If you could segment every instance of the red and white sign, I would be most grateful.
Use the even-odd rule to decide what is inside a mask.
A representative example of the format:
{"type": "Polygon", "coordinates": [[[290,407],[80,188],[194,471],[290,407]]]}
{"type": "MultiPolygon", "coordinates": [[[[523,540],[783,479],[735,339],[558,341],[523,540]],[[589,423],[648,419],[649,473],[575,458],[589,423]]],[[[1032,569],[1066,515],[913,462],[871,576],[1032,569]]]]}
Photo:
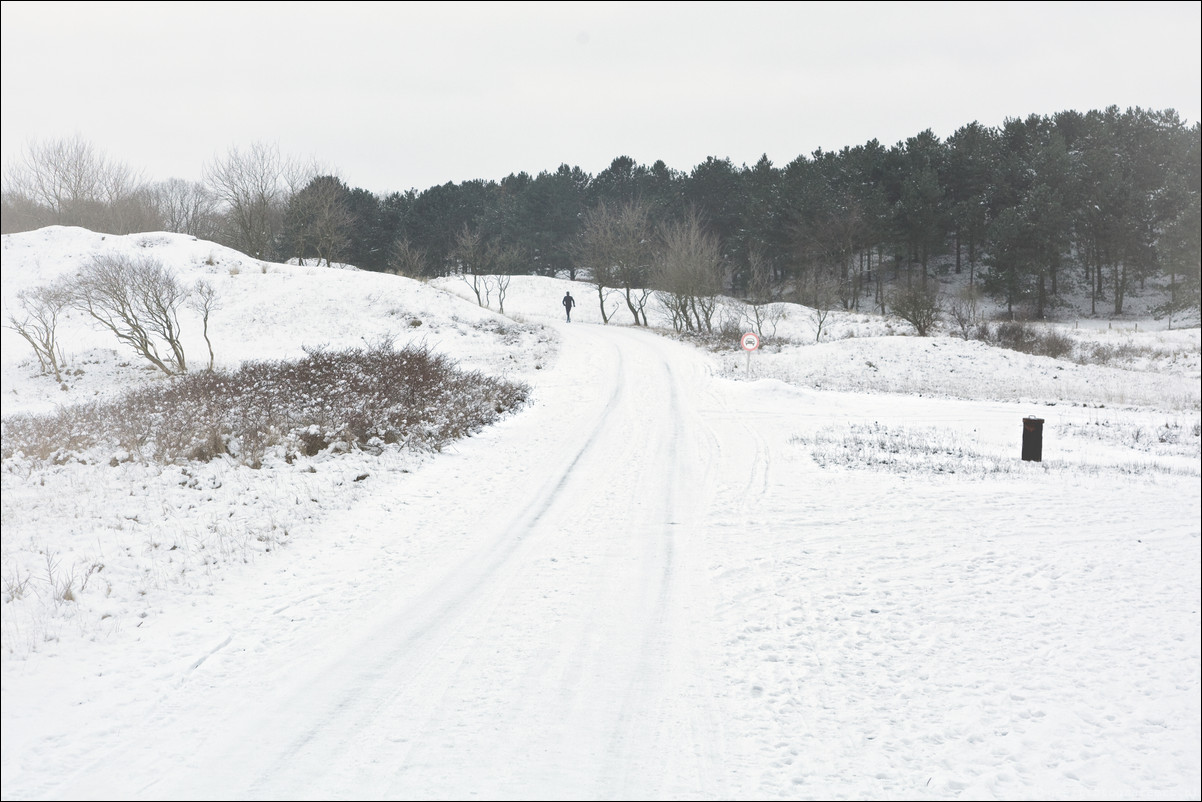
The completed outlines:
{"type": "Polygon", "coordinates": [[[756,350],[760,344],[759,338],[755,333],[749,332],[742,335],[741,340],[741,347],[745,350],[749,352],[756,350]]]}

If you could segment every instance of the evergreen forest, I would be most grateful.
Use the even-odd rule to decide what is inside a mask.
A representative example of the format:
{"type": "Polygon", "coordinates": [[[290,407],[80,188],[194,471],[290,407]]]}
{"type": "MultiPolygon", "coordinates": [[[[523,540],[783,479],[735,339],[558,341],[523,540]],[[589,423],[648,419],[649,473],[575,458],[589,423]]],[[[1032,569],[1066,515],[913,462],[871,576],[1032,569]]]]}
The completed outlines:
{"type": "Polygon", "coordinates": [[[30,145],[22,162],[7,166],[3,191],[3,233],[67,224],[115,234],[168,230],[208,239],[269,261],[310,260],[412,276],[537,274],[585,279],[615,287],[671,290],[692,269],[697,285],[755,302],[785,298],[816,307],[886,311],[889,287],[935,290],[941,277],[952,272],[1020,317],[1049,316],[1068,293],[1087,298],[1094,314],[1122,314],[1127,293],[1150,282],[1165,289],[1164,314],[1198,313],[1200,293],[1200,129],[1171,110],[1110,109],[1008,119],[998,128],[969,122],[943,141],[928,129],[889,147],[875,140],[774,165],[766,156],[748,167],[714,156],[684,172],[659,161],[647,166],[622,155],[594,176],[566,163],[532,176],[526,172],[379,195],[344,183],[333,171],[304,168],[266,144],[237,149],[205,166],[203,181],[144,182],[79,139],[30,145]]]}

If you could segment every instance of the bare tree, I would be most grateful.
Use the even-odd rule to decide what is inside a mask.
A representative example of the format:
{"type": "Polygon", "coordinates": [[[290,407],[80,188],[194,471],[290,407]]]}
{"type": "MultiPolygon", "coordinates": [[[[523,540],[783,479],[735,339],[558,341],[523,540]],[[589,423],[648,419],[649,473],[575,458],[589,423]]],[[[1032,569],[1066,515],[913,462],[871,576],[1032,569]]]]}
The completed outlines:
{"type": "Polygon", "coordinates": [[[487,308],[490,298],[491,287],[485,278],[486,249],[481,235],[478,231],[471,228],[465,223],[458,234],[450,255],[455,270],[474,292],[479,306],[487,308]]]}
{"type": "Polygon", "coordinates": [[[651,285],[650,273],[655,253],[655,247],[651,227],[649,206],[634,200],[622,205],[618,211],[616,237],[616,263],[617,277],[627,305],[636,325],[648,326],[646,308],[654,294],[651,285]]]}
{"type": "Polygon", "coordinates": [[[92,317],[140,355],[169,376],[187,371],[185,355],[179,338],[178,310],[189,294],[171,273],[156,259],[149,257],[135,259],[118,254],[97,254],[80,270],[71,286],[71,304],[92,317]],[[159,342],[171,349],[169,354],[159,355],[159,342]]]}
{"type": "Polygon", "coordinates": [[[127,165],[109,159],[77,135],[71,138],[28,143],[21,159],[6,168],[4,193],[7,208],[11,197],[14,209],[19,208],[15,198],[22,198],[33,207],[43,209],[48,223],[81,227],[117,234],[124,234],[144,229],[147,207],[140,177],[127,165]]]}
{"type": "Polygon", "coordinates": [[[201,278],[196,283],[187,301],[188,306],[201,314],[203,335],[209,352],[208,370],[213,371],[215,357],[208,330],[210,316],[212,312],[220,308],[221,304],[211,283],[201,278]]]}
{"type": "Polygon", "coordinates": [[[284,208],[291,192],[303,184],[303,176],[307,169],[281,157],[277,145],[255,142],[245,154],[233,146],[224,159],[216,159],[204,168],[205,183],[222,204],[229,223],[229,244],[254,258],[267,259],[274,255],[276,241],[281,230],[284,208]]]}
{"type": "Polygon", "coordinates": [[[153,185],[151,189],[164,230],[194,236],[200,239],[213,240],[218,236],[219,229],[217,223],[219,202],[215,195],[202,183],[173,178],[153,185]]]}
{"type": "Polygon", "coordinates": [[[707,232],[702,225],[699,215],[693,212],[682,221],[669,223],[661,228],[659,255],[652,273],[652,284],[660,293],[661,303],[668,309],[677,330],[713,332],[714,315],[722,289],[723,262],[717,237],[707,232]]]}
{"type": "Polygon", "coordinates": [[[9,234],[35,230],[55,223],[54,213],[48,208],[23,195],[18,191],[10,190],[6,179],[4,190],[0,195],[0,234],[9,234]]]}
{"type": "Polygon", "coordinates": [[[606,307],[607,298],[617,283],[613,238],[613,232],[616,226],[614,210],[603,201],[585,212],[582,232],[574,253],[574,261],[582,267],[596,290],[603,323],[608,324],[610,312],[606,307]]]}
{"type": "Polygon", "coordinates": [[[919,284],[896,288],[891,298],[892,314],[908,322],[914,326],[919,336],[927,336],[939,319],[942,311],[942,305],[938,292],[932,288],[924,288],[919,284]]]}
{"type": "Polygon", "coordinates": [[[157,197],[150,185],[140,185],[130,193],[115,199],[108,205],[108,213],[110,221],[109,230],[129,233],[138,232],[160,231],[164,230],[163,218],[159,212],[157,197]]]}
{"type": "Polygon", "coordinates": [[[780,296],[779,288],[774,280],[771,266],[763,260],[759,253],[753,251],[748,258],[749,269],[748,271],[747,302],[740,305],[740,321],[750,326],[763,339],[774,336],[778,325],[785,315],[780,296]]]}
{"type": "Polygon", "coordinates": [[[490,308],[493,296],[497,298],[500,312],[504,315],[504,302],[513,273],[518,271],[523,260],[523,254],[519,248],[486,241],[478,231],[464,224],[459,233],[449,256],[462,280],[472,289],[480,306],[490,308]]]}
{"type": "Polygon", "coordinates": [[[17,298],[21,308],[21,314],[10,311],[8,328],[15,330],[33,347],[43,373],[53,372],[57,383],[62,383],[61,367],[64,361],[56,340],[58,319],[63,310],[69,306],[70,297],[60,283],[19,292],[17,298]]]}
{"type": "Polygon", "coordinates": [[[492,245],[487,249],[490,274],[488,279],[497,298],[500,313],[504,315],[504,302],[512,276],[519,270],[522,259],[522,252],[516,246],[506,246],[492,245]]]}
{"type": "Polygon", "coordinates": [[[830,314],[834,308],[845,304],[845,297],[842,290],[846,285],[844,281],[829,271],[821,271],[813,274],[810,291],[810,297],[811,303],[809,315],[815,329],[815,341],[819,342],[830,314]]]}
{"type": "Polygon", "coordinates": [[[389,250],[387,265],[395,274],[412,278],[426,275],[429,265],[429,258],[423,250],[415,248],[409,240],[401,238],[393,242],[389,250]]]}
{"type": "Polygon", "coordinates": [[[947,311],[949,316],[960,332],[962,338],[967,340],[979,321],[978,304],[981,290],[976,285],[970,284],[961,289],[949,302],[947,311]]]}
{"type": "Polygon", "coordinates": [[[653,294],[651,288],[650,269],[654,256],[654,247],[651,235],[649,208],[639,201],[630,201],[615,209],[603,202],[586,213],[577,259],[589,269],[590,279],[597,289],[603,321],[608,323],[608,314],[605,308],[606,299],[611,289],[620,290],[636,325],[647,326],[646,307],[653,294]]]}

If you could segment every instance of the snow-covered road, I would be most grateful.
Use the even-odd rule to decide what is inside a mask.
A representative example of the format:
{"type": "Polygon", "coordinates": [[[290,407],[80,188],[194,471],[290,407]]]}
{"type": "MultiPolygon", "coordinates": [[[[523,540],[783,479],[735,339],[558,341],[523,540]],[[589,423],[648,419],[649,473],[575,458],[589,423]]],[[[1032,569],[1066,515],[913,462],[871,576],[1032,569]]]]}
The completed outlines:
{"type": "Polygon", "coordinates": [[[726,776],[722,693],[713,687],[716,653],[700,551],[690,546],[724,467],[753,476],[750,464],[731,464],[729,452],[744,448],[707,424],[704,414],[722,402],[712,389],[706,361],[694,350],[637,329],[577,325],[565,330],[561,356],[528,412],[462,444],[456,453],[379,484],[369,496],[376,532],[336,533],[364,563],[356,588],[323,583],[319,546],[303,576],[295,565],[286,585],[256,589],[274,615],[231,624],[231,638],[149,710],[145,727],[113,744],[122,759],[98,758],[64,793],[87,796],[99,772],[116,772],[101,785],[120,795],[145,798],[220,797],[234,791],[255,798],[340,797],[349,789],[383,798],[721,796],[726,776]],[[160,729],[196,728],[197,741],[187,754],[164,754],[160,729]],[[307,605],[321,614],[295,617],[307,605]]]}
{"type": "MultiPolygon", "coordinates": [[[[1047,455],[1064,462],[937,476],[928,465],[874,471],[818,466],[814,433],[838,423],[884,421],[884,434],[918,423],[955,433],[986,455],[1017,451],[1018,404],[826,392],[718,377],[707,353],[644,330],[574,323],[554,325],[562,339],[559,355],[534,384],[534,405],[410,471],[383,469],[356,482],[354,515],[318,520],[290,537],[288,547],[114,638],[95,642],[84,658],[30,663],[67,696],[6,707],[6,738],[21,732],[4,780],[24,798],[472,799],[983,798],[1171,797],[1197,784],[1197,476],[1073,468],[1072,440],[1049,440],[1047,455]]],[[[1095,413],[1059,407],[1045,413],[1058,424],[1095,413]]]]}
{"type": "MultiPolygon", "coordinates": [[[[382,528],[406,531],[414,538],[472,545],[448,563],[404,565],[371,594],[394,596],[387,610],[373,613],[356,638],[333,643],[311,673],[290,681],[241,728],[246,740],[224,737],[217,760],[241,760],[241,785],[254,797],[337,796],[348,786],[385,798],[525,798],[544,794],[558,798],[702,795],[714,789],[713,764],[721,723],[704,670],[707,621],[692,594],[704,584],[678,575],[699,570],[677,542],[689,536],[708,477],[706,448],[712,444],[689,400],[702,371],[695,359],[671,365],[661,340],[639,332],[579,326],[567,337],[556,380],[543,386],[537,409],[458,457],[472,462],[470,476],[488,481],[466,491],[452,464],[405,480],[408,486],[383,490],[382,528]],[[397,515],[396,499],[414,492],[427,500],[410,515],[397,515]]],[[[198,788],[196,777],[186,777],[172,790],[155,788],[169,795],[198,788]]]]}

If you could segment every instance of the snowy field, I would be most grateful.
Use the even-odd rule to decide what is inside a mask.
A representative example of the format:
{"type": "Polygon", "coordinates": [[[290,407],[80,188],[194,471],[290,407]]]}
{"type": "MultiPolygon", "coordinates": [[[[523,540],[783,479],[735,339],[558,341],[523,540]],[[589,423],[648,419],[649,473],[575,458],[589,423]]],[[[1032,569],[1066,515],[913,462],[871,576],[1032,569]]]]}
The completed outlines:
{"type": "MultiPolygon", "coordinates": [[[[595,289],[582,282],[518,276],[484,309],[462,278],[424,282],[348,269],[270,264],[177,234],[106,236],[78,229],[54,228],[2,238],[5,322],[19,292],[72,272],[95,252],[155,255],[186,283],[207,278],[221,301],[209,324],[218,368],[391,339],[422,344],[468,368],[530,384],[531,404],[441,453],[328,453],[250,468],[231,459],[163,466],[102,453],[46,464],[18,455],[2,461],[2,798],[11,799],[1198,799],[1202,794],[1200,567],[1202,376],[1198,328],[1166,329],[1162,321],[1059,321],[1064,335],[1118,356],[1101,365],[1035,356],[941,334],[919,339],[900,321],[832,312],[817,339],[813,310],[785,304],[759,351],[672,336],[655,313],[652,330],[632,327],[624,309],[602,326],[595,289]],[[1043,418],[1042,462],[1020,460],[1023,419],[1043,418]],[[558,302],[569,289],[579,302],[569,325],[558,302]]],[[[50,411],[165,380],[74,312],[58,328],[68,370],[62,386],[40,373],[32,349],[9,327],[1,337],[3,415],[50,411]]],[[[191,364],[208,359],[197,318],[182,319],[191,364]]]]}

